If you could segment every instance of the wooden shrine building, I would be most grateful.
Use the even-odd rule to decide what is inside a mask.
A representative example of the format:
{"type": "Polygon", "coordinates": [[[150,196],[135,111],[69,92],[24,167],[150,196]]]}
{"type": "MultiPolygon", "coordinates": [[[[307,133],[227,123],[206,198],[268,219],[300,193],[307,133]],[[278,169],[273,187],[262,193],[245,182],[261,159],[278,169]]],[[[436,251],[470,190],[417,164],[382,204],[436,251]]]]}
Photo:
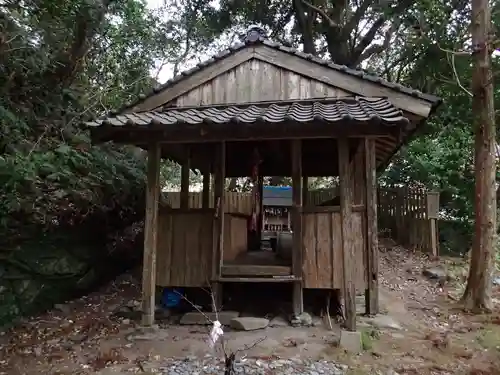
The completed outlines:
{"type": "Polygon", "coordinates": [[[111,141],[139,146],[148,152],[143,279],[143,324],[148,325],[154,322],[155,287],[203,287],[210,283],[218,302],[223,282],[293,282],[293,307],[295,315],[303,312],[303,288],[341,289],[344,300],[347,329],[355,330],[355,290],[366,292],[368,314],[378,312],[378,263],[376,185],[376,170],[385,168],[391,157],[425,121],[439,104],[440,99],[368,74],[324,61],[268,40],[259,28],[253,27],[248,30],[245,41],[170,80],[162,87],[116,114],[87,123],[95,142],[111,141]],[[286,261],[269,258],[267,263],[249,260],[249,231],[251,215],[226,209],[224,186],[225,178],[256,175],[259,182],[263,176],[292,176],[292,259],[286,261]],[[168,158],[182,164],[181,204],[178,209],[160,206],[159,170],[161,158],[168,158]],[[306,202],[307,178],[316,176],[339,176],[338,205],[313,205],[306,202]],[[190,209],[188,204],[189,169],[199,169],[203,174],[203,208],[190,209]],[[210,205],[211,175],[214,179],[214,205],[210,205]]]}

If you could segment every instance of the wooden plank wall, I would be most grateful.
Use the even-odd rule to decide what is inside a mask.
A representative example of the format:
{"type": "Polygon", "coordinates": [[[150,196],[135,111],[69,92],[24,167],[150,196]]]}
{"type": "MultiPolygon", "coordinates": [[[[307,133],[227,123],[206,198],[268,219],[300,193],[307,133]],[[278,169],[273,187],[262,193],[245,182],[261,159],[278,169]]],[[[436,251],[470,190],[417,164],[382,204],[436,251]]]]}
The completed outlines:
{"type": "Polygon", "coordinates": [[[247,218],[242,216],[230,213],[224,215],[225,222],[224,227],[224,244],[223,261],[231,261],[237,258],[241,254],[247,251],[248,245],[247,233],[248,223],[247,218]]]}
{"type": "Polygon", "coordinates": [[[156,284],[160,286],[170,286],[199,287],[206,286],[211,277],[212,244],[213,232],[214,210],[176,210],[160,209],[158,217],[158,226],[156,280],[156,284]]]}
{"type": "MultiPolygon", "coordinates": [[[[342,237],[340,213],[338,207],[325,207],[321,212],[310,212],[304,213],[303,244],[304,251],[303,262],[303,279],[305,288],[336,289],[342,289],[343,284],[342,273],[342,237]],[[329,213],[326,209],[330,209],[329,213]]],[[[365,258],[364,254],[365,250],[365,224],[364,220],[365,214],[362,208],[357,208],[353,213],[353,227],[355,232],[360,234],[355,237],[356,276],[355,283],[357,290],[364,290],[367,285],[366,281],[365,258]]]]}
{"type": "Polygon", "coordinates": [[[288,100],[328,97],[341,97],[352,96],[352,94],[335,87],[326,84],[297,74],[257,59],[252,59],[241,64],[235,68],[188,92],[175,100],[175,106],[186,106],[239,103],[263,101],[288,100]]]}
{"type": "Polygon", "coordinates": [[[378,211],[379,233],[391,238],[399,244],[420,251],[432,253],[434,243],[438,244],[438,230],[437,225],[432,225],[428,216],[427,197],[428,190],[423,189],[404,187],[388,188],[390,187],[380,187],[378,190],[378,211]]]}

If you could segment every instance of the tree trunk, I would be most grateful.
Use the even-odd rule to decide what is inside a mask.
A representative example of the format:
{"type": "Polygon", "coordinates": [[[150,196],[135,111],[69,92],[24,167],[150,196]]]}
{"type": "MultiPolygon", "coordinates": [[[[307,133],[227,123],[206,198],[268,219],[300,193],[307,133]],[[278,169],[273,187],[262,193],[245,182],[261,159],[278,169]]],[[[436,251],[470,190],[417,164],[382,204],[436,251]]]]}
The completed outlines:
{"type": "Polygon", "coordinates": [[[463,300],[466,309],[477,312],[491,310],[492,305],[491,292],[492,273],[494,269],[494,260],[496,248],[496,194],[495,181],[496,169],[495,124],[493,94],[493,84],[491,64],[491,55],[492,51],[490,45],[491,17],[488,0],[472,0],[471,4],[472,14],[471,28],[474,63],[474,70],[472,79],[473,101],[473,110],[475,117],[475,230],[468,281],[463,300]]]}

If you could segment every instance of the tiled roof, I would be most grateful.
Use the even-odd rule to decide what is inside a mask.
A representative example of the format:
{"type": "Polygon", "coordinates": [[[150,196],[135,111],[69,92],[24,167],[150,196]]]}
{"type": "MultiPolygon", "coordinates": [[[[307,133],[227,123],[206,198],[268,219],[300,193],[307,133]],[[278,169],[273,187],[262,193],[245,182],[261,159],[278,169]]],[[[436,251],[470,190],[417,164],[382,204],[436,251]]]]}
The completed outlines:
{"type": "Polygon", "coordinates": [[[404,125],[409,123],[408,119],[404,117],[401,111],[395,107],[386,98],[352,97],[353,98],[330,99],[311,101],[299,101],[284,103],[258,103],[242,105],[181,108],[165,108],[162,112],[155,111],[125,114],[101,119],[86,123],[90,127],[98,127],[102,125],[119,127],[126,126],[165,126],[177,124],[188,124],[195,125],[205,123],[247,123],[264,122],[277,123],[287,121],[304,123],[316,121],[335,122],[343,121],[364,122],[380,122],[387,125],[404,125]]]}
{"type": "Polygon", "coordinates": [[[422,99],[432,103],[439,103],[441,99],[433,95],[423,93],[421,91],[406,87],[402,85],[390,82],[382,78],[366,72],[366,71],[350,68],[344,65],[339,65],[331,62],[297,50],[269,40],[263,37],[260,37],[255,40],[250,40],[246,39],[244,42],[233,45],[205,61],[198,64],[193,68],[183,72],[169,80],[162,85],[153,89],[148,95],[141,95],[138,100],[132,103],[127,103],[118,113],[137,105],[148,97],[152,96],[176,84],[185,78],[209,66],[250,45],[262,44],[266,46],[307,60],[353,76],[390,88],[408,95],[422,99]]]}

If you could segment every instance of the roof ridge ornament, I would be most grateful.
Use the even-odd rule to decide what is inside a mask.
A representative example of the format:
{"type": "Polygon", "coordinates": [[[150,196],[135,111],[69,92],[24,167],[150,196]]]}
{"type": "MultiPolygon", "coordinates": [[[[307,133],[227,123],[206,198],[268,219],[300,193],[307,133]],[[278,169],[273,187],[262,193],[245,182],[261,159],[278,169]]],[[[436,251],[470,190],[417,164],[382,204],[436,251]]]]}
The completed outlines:
{"type": "Polygon", "coordinates": [[[245,40],[248,43],[254,43],[263,39],[268,39],[268,37],[266,31],[261,26],[255,24],[251,25],[247,28],[247,30],[245,40]]]}

